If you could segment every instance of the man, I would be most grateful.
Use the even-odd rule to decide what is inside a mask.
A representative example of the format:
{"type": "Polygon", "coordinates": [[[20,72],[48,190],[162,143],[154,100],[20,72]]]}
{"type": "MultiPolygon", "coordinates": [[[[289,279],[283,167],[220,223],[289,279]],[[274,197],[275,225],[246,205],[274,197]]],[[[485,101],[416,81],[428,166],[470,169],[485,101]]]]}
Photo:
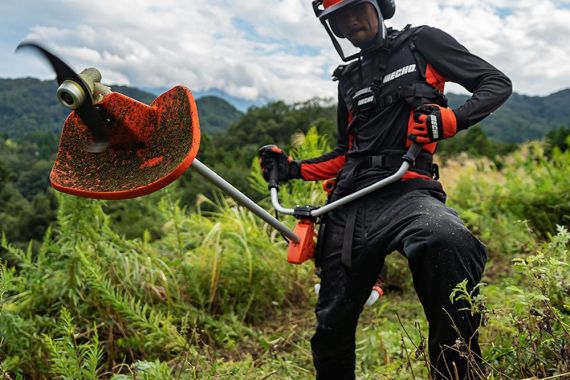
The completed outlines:
{"type": "Polygon", "coordinates": [[[423,150],[403,180],[326,215],[320,234],[316,263],[321,269],[321,288],[316,309],[317,327],[311,342],[317,379],[353,379],[355,368],[355,331],[362,308],[384,263],[385,256],[395,250],[407,257],[416,291],[424,309],[429,325],[429,355],[434,379],[469,379],[481,377],[481,352],[477,340],[478,316],[462,309],[467,305],[449,300],[452,289],[466,278],[470,290],[480,281],[487,256],[484,246],[471,234],[454,211],[445,206],[445,194],[437,179],[437,168],[431,160],[439,140],[452,137],[459,131],[477,123],[499,107],[511,94],[511,82],[503,73],[472,53],[443,31],[426,26],[398,31],[386,28],[384,20],[394,16],[395,6],[392,0],[314,0],[313,6],[340,56],[348,64],[338,67],[334,76],[339,82],[338,118],[338,144],[332,152],[310,160],[292,161],[279,149],[262,149],[260,153],[263,172],[267,175],[277,157],[280,181],[296,178],[319,180],[337,177],[337,184],[331,198],[336,199],[367,186],[391,174],[400,166],[402,156],[413,141],[423,145],[423,150]],[[442,89],[447,81],[458,83],[474,94],[461,107],[449,109],[442,89]]]}

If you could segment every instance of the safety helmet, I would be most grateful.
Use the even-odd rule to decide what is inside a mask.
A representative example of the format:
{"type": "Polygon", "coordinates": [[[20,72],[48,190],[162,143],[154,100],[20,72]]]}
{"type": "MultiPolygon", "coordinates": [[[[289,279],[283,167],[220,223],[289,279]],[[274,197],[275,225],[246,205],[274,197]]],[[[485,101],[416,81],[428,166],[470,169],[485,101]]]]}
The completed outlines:
{"type": "Polygon", "coordinates": [[[368,52],[384,45],[387,33],[387,29],[383,21],[390,18],[395,14],[395,5],[394,0],[313,0],[313,7],[315,14],[319,19],[325,28],[331,39],[335,48],[341,57],[343,61],[350,61],[368,52]],[[334,16],[340,12],[363,4],[368,3],[372,5],[376,11],[378,18],[378,32],[374,40],[367,44],[366,48],[360,48],[353,45],[343,34],[334,20],[334,16]]]}

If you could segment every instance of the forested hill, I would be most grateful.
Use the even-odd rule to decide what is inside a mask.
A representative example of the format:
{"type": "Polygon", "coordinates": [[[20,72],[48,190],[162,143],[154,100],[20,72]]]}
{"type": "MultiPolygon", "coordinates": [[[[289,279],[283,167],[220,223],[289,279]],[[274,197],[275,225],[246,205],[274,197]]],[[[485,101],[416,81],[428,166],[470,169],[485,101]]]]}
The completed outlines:
{"type": "MultiPolygon", "coordinates": [[[[516,143],[540,138],[553,129],[570,126],[570,88],[544,97],[533,97],[515,94],[495,113],[480,123],[486,136],[499,140],[516,143]]],[[[59,130],[68,111],[58,103],[55,97],[56,81],[42,81],[31,78],[23,79],[0,79],[0,134],[5,134],[10,137],[17,137],[39,130],[59,130]]],[[[228,102],[216,96],[207,96],[197,100],[201,129],[206,132],[223,132],[242,118],[243,114],[228,102]]],[[[150,93],[133,88],[113,85],[113,90],[147,103],[149,103],[156,97],[150,93]]],[[[469,97],[465,95],[447,94],[451,105],[455,106],[464,102],[469,97]]]]}
{"type": "MultiPolygon", "coordinates": [[[[56,81],[43,81],[31,78],[24,78],[20,79],[0,79],[0,134],[4,134],[10,137],[18,137],[39,130],[47,130],[58,131],[69,111],[58,103],[55,94],[57,87],[56,81]]],[[[242,113],[226,101],[216,97],[204,97],[197,100],[201,129],[206,132],[222,132],[241,118],[242,113]]],[[[121,93],[145,103],[149,104],[155,99],[154,95],[134,88],[122,86],[113,86],[112,90],[121,93]]]]}
{"type": "MultiPolygon", "coordinates": [[[[483,130],[488,137],[503,141],[516,143],[541,138],[551,130],[570,126],[570,89],[566,89],[544,97],[513,94],[510,98],[499,110],[480,123],[483,130]]],[[[448,99],[453,107],[461,104],[468,99],[467,95],[448,94],[448,99]]]]}

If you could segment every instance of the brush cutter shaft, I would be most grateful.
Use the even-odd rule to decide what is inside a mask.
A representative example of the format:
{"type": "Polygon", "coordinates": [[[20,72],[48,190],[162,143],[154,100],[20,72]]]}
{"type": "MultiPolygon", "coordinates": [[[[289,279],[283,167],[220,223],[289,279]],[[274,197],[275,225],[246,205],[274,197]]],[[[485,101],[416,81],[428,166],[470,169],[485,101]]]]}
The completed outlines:
{"type": "Polygon", "coordinates": [[[299,242],[300,238],[290,229],[279,221],[266,211],[221,177],[198,160],[194,158],[191,167],[217,187],[230,196],[243,206],[248,209],[278,231],[294,242],[299,242]]]}

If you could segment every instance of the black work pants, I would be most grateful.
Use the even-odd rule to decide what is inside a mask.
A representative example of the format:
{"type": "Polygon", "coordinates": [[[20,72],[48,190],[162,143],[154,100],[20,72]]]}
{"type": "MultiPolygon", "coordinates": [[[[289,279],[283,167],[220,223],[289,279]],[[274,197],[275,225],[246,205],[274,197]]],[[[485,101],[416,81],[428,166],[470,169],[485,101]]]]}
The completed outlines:
{"type": "Polygon", "coordinates": [[[449,298],[453,288],[466,278],[469,290],[480,281],[487,256],[485,248],[464,225],[456,213],[445,205],[445,194],[438,182],[416,179],[397,183],[328,214],[323,234],[323,247],[317,258],[321,271],[321,288],[316,308],[317,324],[316,332],[311,340],[313,358],[319,380],[339,380],[354,379],[355,363],[355,331],[362,308],[383,266],[386,255],[396,250],[407,257],[415,289],[424,309],[429,326],[429,353],[434,379],[456,379],[455,372],[462,379],[477,378],[471,374],[467,360],[458,352],[456,342],[459,336],[463,337],[473,357],[480,358],[481,353],[477,340],[476,330],[479,325],[479,316],[471,316],[470,311],[459,311],[467,305],[462,302],[451,303],[449,298]],[[350,207],[357,207],[351,254],[351,269],[347,268],[341,260],[347,217],[350,207]]]}

